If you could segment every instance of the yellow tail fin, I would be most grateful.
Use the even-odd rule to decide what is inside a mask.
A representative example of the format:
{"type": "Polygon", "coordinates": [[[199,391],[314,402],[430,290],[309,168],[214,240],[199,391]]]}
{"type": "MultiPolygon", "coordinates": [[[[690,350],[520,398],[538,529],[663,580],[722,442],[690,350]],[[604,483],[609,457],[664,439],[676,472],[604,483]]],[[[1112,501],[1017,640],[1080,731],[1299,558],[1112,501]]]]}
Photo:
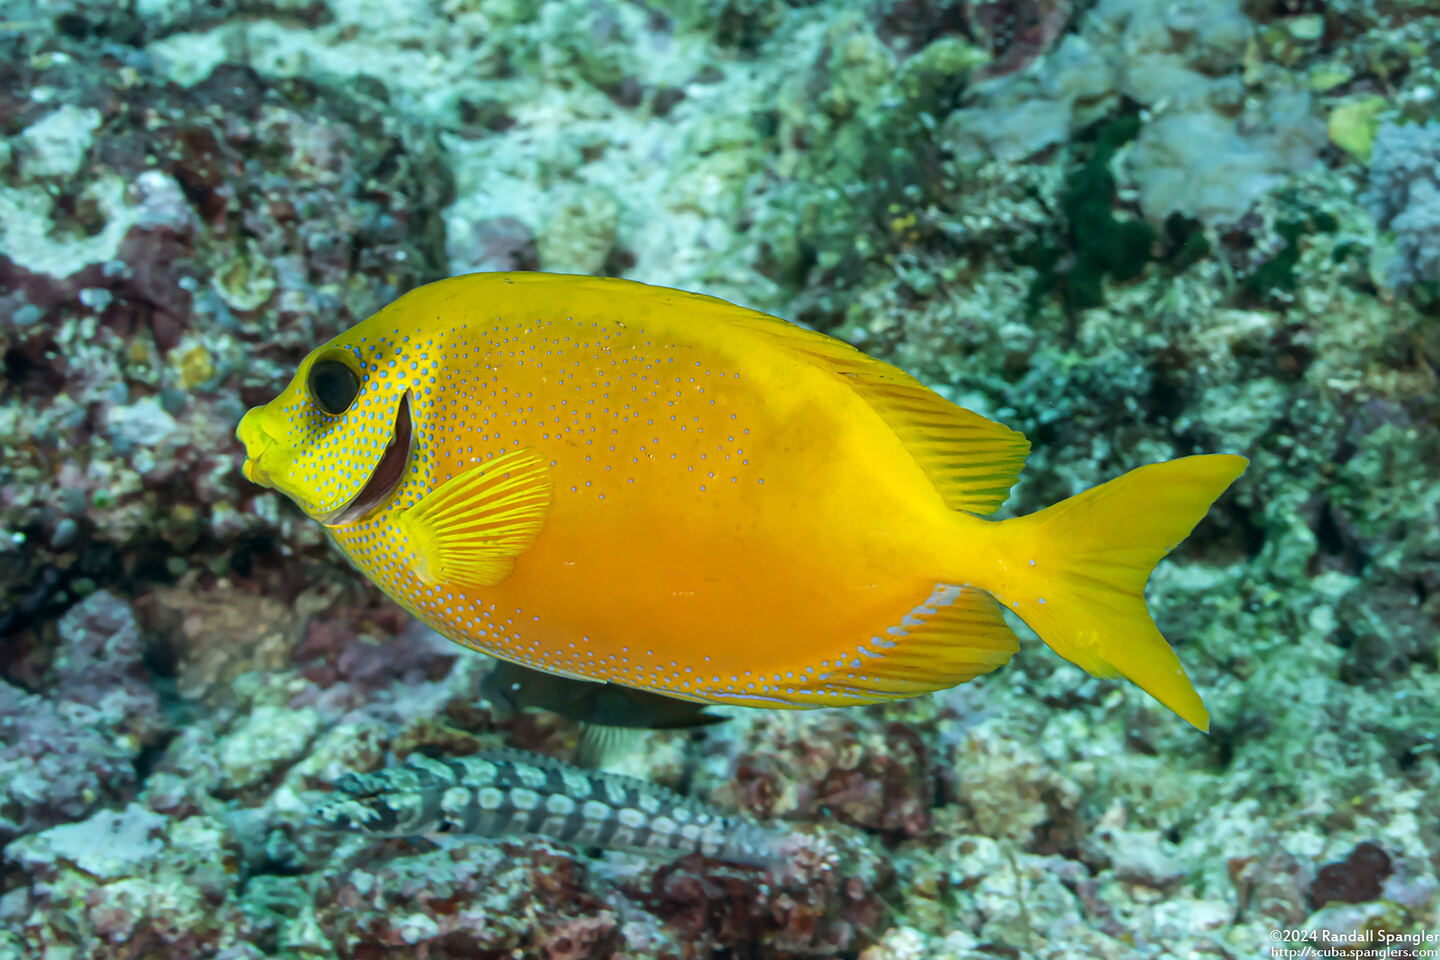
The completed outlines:
{"type": "Polygon", "coordinates": [[[1194,528],[1216,498],[1245,470],[1248,460],[1236,455],[1202,455],[1141,467],[1036,513],[999,523],[997,539],[1001,570],[991,592],[1020,617],[1056,652],[1097,677],[1121,673],[1191,724],[1208,731],[1209,715],[1172,649],[1149,616],[1143,591],[1154,566],[1194,528]]]}

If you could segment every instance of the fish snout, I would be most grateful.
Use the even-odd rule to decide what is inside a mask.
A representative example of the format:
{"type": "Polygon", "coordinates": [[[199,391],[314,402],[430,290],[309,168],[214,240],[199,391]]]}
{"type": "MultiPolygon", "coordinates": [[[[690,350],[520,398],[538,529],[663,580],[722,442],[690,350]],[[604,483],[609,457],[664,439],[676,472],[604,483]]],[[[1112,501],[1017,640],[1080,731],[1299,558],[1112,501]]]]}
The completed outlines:
{"type": "Polygon", "coordinates": [[[264,407],[257,407],[247,412],[242,418],[236,430],[236,436],[244,446],[246,456],[241,468],[244,476],[252,482],[267,487],[274,487],[269,474],[261,462],[274,444],[274,439],[264,430],[261,417],[264,411],[264,407]]]}

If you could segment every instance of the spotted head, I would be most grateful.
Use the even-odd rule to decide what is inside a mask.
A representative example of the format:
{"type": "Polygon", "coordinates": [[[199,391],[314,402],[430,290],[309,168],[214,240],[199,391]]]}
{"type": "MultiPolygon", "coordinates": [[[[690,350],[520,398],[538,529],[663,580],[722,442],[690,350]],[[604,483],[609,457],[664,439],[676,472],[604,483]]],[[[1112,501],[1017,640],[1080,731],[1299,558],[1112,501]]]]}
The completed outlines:
{"type": "MultiPolygon", "coordinates": [[[[354,521],[391,497],[405,476],[413,452],[412,397],[422,381],[421,351],[411,344],[415,339],[384,319],[398,303],[314,350],[304,359],[288,386],[273,401],[246,412],[236,431],[245,448],[244,475],[251,481],[283,492],[313,518],[331,526],[354,521]]],[[[431,376],[428,356],[423,369],[425,380],[431,376]]]]}

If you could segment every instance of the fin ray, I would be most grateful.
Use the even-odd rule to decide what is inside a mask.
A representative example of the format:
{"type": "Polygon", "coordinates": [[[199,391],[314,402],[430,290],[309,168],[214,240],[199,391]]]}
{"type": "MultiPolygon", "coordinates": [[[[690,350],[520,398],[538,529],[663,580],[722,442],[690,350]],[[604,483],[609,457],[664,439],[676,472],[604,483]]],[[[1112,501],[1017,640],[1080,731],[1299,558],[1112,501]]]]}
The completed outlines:
{"type": "Polygon", "coordinates": [[[976,588],[937,584],[929,599],[913,610],[909,616],[921,622],[905,626],[903,634],[886,633],[888,646],[828,670],[786,698],[795,706],[846,706],[913,697],[952,687],[1003,666],[1018,649],[1017,638],[1005,622],[999,604],[988,594],[976,588]]]}
{"type": "Polygon", "coordinates": [[[639,728],[611,726],[586,722],[582,727],[575,751],[575,762],[577,766],[595,770],[601,770],[620,761],[640,747],[644,739],[644,731],[639,728]]]}
{"type": "Polygon", "coordinates": [[[517,448],[476,465],[441,484],[398,516],[397,526],[416,558],[415,569],[422,579],[434,583],[444,582],[475,588],[491,586],[508,576],[516,558],[533,542],[543,524],[551,498],[550,478],[539,454],[527,448],[517,448]]]}

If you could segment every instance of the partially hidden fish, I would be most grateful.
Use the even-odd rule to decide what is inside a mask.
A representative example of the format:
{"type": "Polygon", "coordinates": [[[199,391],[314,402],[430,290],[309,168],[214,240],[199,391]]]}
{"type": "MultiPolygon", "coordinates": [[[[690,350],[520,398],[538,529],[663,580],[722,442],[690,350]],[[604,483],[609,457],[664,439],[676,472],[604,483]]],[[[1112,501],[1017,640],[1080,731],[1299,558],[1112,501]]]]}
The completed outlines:
{"type": "Polygon", "coordinates": [[[600,768],[635,750],[645,730],[687,730],[722,722],[726,717],[712,713],[713,705],[668,697],[619,684],[585,681],[532,669],[504,660],[496,660],[481,680],[480,691],[495,718],[504,721],[523,711],[543,710],[555,713],[581,726],[574,759],[581,767],[600,768]]]}
{"type": "Polygon", "coordinates": [[[1019,475],[1030,446],[1022,434],[945,400],[910,376],[835,339],[717,299],[623,280],[522,273],[466,275],[420,287],[310,353],[278,398],[247,413],[238,427],[247,478],[285,493],[312,517],[365,575],[424,622],[461,644],[534,669],[698,702],[782,708],[854,705],[919,695],[965,682],[1005,664],[1018,647],[1001,607],[1019,616],[1057,653],[1095,675],[1123,674],[1193,725],[1208,729],[1208,712],[1146,608],[1143,590],[1155,564],[1182,540],[1248,464],[1240,455],[1200,455],[1147,465],[1028,516],[990,521],[1019,475]]]}
{"type": "Polygon", "coordinates": [[[323,829],[387,836],[423,836],[445,834],[502,840],[538,836],[573,845],[668,856],[695,853],[714,859],[765,867],[781,860],[787,831],[723,812],[695,800],[632,777],[588,771],[522,751],[500,749],[460,758],[434,759],[411,753],[404,765],[370,773],[345,775],[335,783],[336,794],[318,804],[310,822],[323,829]]]}
{"type": "Polygon", "coordinates": [[[529,709],[548,710],[577,723],[592,727],[644,730],[678,730],[710,725],[724,721],[725,717],[710,713],[711,705],[668,697],[621,685],[577,680],[524,667],[502,660],[496,662],[481,681],[480,691],[503,720],[517,712],[529,709]]]}

